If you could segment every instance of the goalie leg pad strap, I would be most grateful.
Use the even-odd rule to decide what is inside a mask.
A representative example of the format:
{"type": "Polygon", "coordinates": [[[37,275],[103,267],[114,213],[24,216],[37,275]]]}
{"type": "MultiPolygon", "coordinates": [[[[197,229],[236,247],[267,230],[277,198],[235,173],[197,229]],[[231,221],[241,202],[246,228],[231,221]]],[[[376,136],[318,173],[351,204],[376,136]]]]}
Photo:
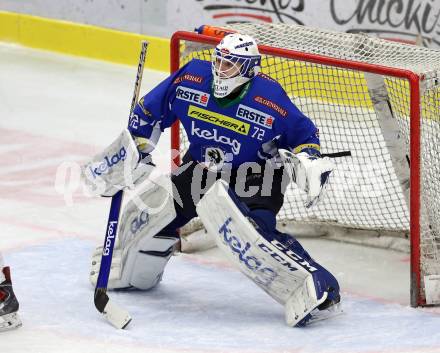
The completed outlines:
{"type": "Polygon", "coordinates": [[[286,310],[294,310],[294,312],[286,313],[286,320],[289,325],[295,325],[303,319],[307,314],[326,300],[328,294],[316,286],[315,279],[321,277],[320,272],[327,271],[313,261],[308,254],[294,238],[290,244],[282,238],[288,236],[278,232],[269,233],[259,226],[257,219],[251,219],[252,215],[248,208],[231,192],[224,181],[218,180],[197,205],[197,211],[208,232],[214,235],[218,247],[236,264],[242,272],[277,301],[286,306],[286,310]],[[300,299],[295,301],[296,296],[300,299]]]}

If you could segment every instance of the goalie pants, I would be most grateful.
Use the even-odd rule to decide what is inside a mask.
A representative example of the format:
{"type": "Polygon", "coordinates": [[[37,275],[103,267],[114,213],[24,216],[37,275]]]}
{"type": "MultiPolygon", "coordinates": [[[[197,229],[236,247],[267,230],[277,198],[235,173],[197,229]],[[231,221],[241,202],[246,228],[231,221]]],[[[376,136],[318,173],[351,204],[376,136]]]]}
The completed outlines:
{"type": "Polygon", "coordinates": [[[238,175],[237,170],[233,169],[226,173],[217,173],[210,171],[201,164],[193,161],[188,152],[183,158],[181,166],[173,173],[171,178],[179,197],[175,197],[174,205],[176,210],[177,216],[175,220],[166,228],[167,233],[173,233],[192,219],[197,216],[196,209],[196,204],[204,194],[214,183],[218,179],[222,178],[228,181],[230,188],[235,191],[241,202],[245,203],[250,210],[260,213],[264,210],[266,221],[271,227],[275,228],[276,222],[276,215],[282,207],[284,198],[284,193],[289,181],[287,174],[282,167],[278,168],[274,168],[271,164],[260,165],[262,171],[258,173],[253,173],[249,170],[246,176],[242,176],[238,175]],[[249,191],[253,189],[259,188],[255,194],[249,191]]]}

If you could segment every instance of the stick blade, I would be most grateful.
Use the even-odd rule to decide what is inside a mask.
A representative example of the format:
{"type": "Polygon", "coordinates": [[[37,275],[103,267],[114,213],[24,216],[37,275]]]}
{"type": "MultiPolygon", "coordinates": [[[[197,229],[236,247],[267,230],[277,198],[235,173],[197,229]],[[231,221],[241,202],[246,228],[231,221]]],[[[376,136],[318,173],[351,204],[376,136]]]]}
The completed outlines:
{"type": "Polygon", "coordinates": [[[132,319],[130,315],[127,311],[116,305],[116,304],[109,300],[102,313],[105,318],[115,327],[119,329],[124,329],[128,326],[132,319]]]}
{"type": "Polygon", "coordinates": [[[131,321],[132,319],[128,312],[112,302],[106,293],[105,289],[99,287],[95,292],[95,296],[94,300],[95,306],[99,312],[101,312],[106,319],[115,327],[119,329],[125,329],[131,321]]]}

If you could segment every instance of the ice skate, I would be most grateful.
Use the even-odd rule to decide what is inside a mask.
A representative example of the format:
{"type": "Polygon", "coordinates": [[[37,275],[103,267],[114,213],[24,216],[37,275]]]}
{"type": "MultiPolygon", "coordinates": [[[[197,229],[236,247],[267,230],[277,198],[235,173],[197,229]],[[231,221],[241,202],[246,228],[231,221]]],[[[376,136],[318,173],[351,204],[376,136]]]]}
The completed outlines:
{"type": "Polygon", "coordinates": [[[0,285],[0,332],[20,327],[22,324],[17,312],[19,308],[19,304],[14,293],[12,286],[9,267],[4,267],[2,271],[6,279],[0,285]]]}

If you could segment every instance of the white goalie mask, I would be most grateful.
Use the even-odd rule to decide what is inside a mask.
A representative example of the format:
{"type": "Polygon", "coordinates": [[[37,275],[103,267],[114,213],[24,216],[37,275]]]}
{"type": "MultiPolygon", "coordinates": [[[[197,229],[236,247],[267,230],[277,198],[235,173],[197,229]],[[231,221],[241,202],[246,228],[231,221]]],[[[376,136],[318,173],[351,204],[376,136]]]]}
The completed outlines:
{"type": "Polygon", "coordinates": [[[251,36],[235,33],[225,36],[216,47],[213,53],[212,62],[213,88],[215,97],[220,98],[227,96],[238,87],[244,84],[254,77],[260,71],[261,57],[256,42],[251,36]]]}

